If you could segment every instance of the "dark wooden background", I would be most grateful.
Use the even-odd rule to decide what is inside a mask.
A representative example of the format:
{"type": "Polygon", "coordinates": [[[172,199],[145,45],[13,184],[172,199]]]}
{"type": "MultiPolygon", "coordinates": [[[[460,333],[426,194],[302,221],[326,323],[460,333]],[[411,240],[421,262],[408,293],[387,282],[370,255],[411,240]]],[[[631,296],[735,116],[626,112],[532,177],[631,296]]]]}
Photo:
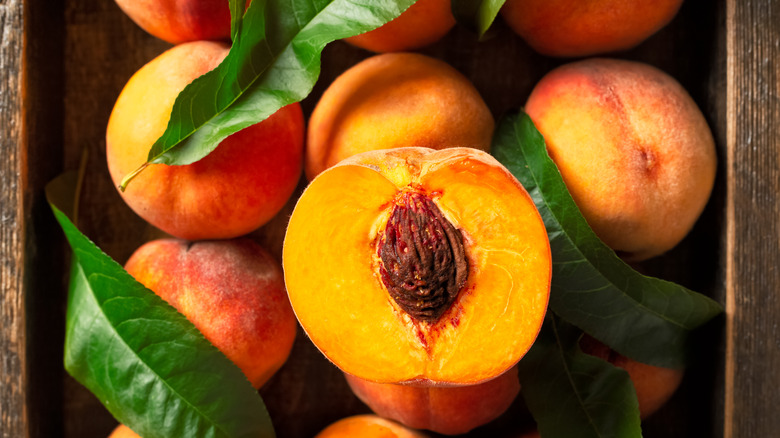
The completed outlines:
{"type": "MultiPolygon", "coordinates": [[[[43,185],[63,170],[75,168],[84,150],[88,156],[88,172],[82,196],[80,228],[110,255],[122,263],[140,243],[160,235],[126,208],[112,186],[105,164],[105,126],[115,98],[132,73],[169,46],[138,29],[110,0],[0,0],[0,236],[0,437],[105,437],[116,422],[84,388],[67,376],[62,367],[67,250],[43,197],[43,185]]],[[[685,0],[680,12],[670,25],[635,49],[612,56],[651,62],[679,80],[702,108],[715,135],[720,163],[714,194],[700,221],[681,245],[665,255],[642,264],[641,270],[675,281],[720,300],[727,314],[701,331],[696,358],[673,401],[645,423],[645,437],[774,437],[780,432],[780,246],[778,190],[780,179],[780,0],[685,0]]],[[[339,371],[327,362],[301,333],[288,363],[261,391],[280,437],[309,437],[337,418],[368,410],[349,391],[339,371]]],[[[496,117],[523,104],[535,82],[550,69],[567,61],[538,56],[498,20],[491,39],[479,44],[467,30],[457,27],[442,41],[421,51],[449,62],[474,82],[496,117]]],[[[324,50],[322,76],[311,96],[302,103],[308,116],[322,91],[340,72],[371,54],[337,41],[324,50]]],[[[520,399],[507,414],[491,425],[475,430],[470,436],[510,436],[527,422],[520,399]]],[[[293,206],[294,198],[281,214],[253,235],[279,257],[286,218],[293,206]]]]}

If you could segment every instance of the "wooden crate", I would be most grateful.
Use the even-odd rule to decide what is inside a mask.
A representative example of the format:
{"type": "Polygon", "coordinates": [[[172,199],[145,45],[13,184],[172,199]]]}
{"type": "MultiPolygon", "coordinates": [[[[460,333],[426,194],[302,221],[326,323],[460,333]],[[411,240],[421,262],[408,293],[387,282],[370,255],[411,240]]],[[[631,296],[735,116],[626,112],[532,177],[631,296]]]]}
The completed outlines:
{"type": "MultiPolygon", "coordinates": [[[[64,170],[75,168],[84,149],[88,154],[88,170],[82,196],[80,228],[110,255],[122,263],[137,246],[158,234],[125,206],[110,182],[105,163],[105,128],[114,100],[133,71],[169,46],[139,30],[110,0],[0,0],[0,111],[0,222],[0,437],[105,437],[116,423],[94,397],[65,373],[62,364],[68,249],[43,197],[43,185],[64,170]]],[[[664,409],[645,423],[646,437],[774,437],[780,429],[780,313],[779,212],[780,159],[780,0],[686,0],[675,21],[636,49],[614,56],[646,61],[666,71],[679,80],[703,110],[717,139],[719,171],[712,199],[692,233],[672,252],[642,265],[649,273],[681,283],[723,302],[728,312],[703,330],[695,359],[680,390],[664,409]]],[[[332,421],[350,414],[369,411],[350,392],[339,372],[300,333],[289,362],[261,392],[280,437],[309,437],[332,421]]],[[[472,79],[496,117],[522,104],[536,81],[550,69],[567,61],[538,56],[498,20],[495,38],[478,44],[468,31],[458,27],[441,42],[421,51],[445,60],[472,79]]],[[[321,80],[302,105],[307,116],[327,84],[345,69],[370,54],[337,41],[324,50],[321,80]]],[[[286,218],[292,207],[292,200],[281,214],[254,235],[279,257],[286,218]]],[[[471,436],[510,437],[522,407],[519,402],[497,422],[475,431],[471,436]]]]}

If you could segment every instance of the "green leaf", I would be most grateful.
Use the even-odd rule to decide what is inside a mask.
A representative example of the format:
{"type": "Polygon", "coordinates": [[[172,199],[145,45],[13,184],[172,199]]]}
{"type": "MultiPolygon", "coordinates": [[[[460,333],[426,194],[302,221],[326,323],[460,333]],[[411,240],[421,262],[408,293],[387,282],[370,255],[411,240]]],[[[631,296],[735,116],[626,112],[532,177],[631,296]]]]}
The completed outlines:
{"type": "MultiPolygon", "coordinates": [[[[319,75],[321,51],[330,42],[372,30],[395,18],[413,4],[415,0],[254,0],[250,4],[240,24],[235,25],[239,30],[228,55],[218,67],[189,84],[176,99],[166,131],[151,147],[147,162],[173,165],[190,164],[206,156],[227,136],[264,120],[285,105],[300,101],[310,93],[319,75]]],[[[120,184],[121,189],[146,165],[131,173],[120,184]]]]}
{"type": "Polygon", "coordinates": [[[46,190],[50,205],[66,236],[73,251],[66,323],[65,366],[68,372],[91,391],[118,420],[146,438],[187,437],[273,437],[274,433],[269,416],[260,397],[241,371],[205,339],[190,322],[151,291],[136,281],[118,264],[105,254],[75,227],[64,211],[72,206],[75,174],[66,174],[49,183],[46,190]]]}
{"type": "Polygon", "coordinates": [[[477,33],[481,40],[494,21],[505,1],[506,0],[452,0],[452,10],[457,22],[477,33]]]}
{"type": "Polygon", "coordinates": [[[529,351],[517,365],[524,399],[536,422],[542,437],[547,438],[629,438],[642,436],[638,406],[635,390],[627,372],[603,360],[582,352],[577,344],[582,333],[572,326],[561,321],[549,314],[540,335],[529,351]]]}
{"type": "Polygon", "coordinates": [[[231,38],[234,42],[238,39],[241,31],[243,16],[246,6],[246,0],[229,0],[229,4],[231,19],[231,38]]]}
{"type": "Polygon", "coordinates": [[[545,141],[525,113],[507,115],[499,124],[492,147],[493,155],[514,174],[533,198],[546,226],[552,250],[553,266],[550,306],[555,313],[625,356],[653,365],[674,368],[682,367],[686,362],[690,332],[723,311],[718,304],[705,296],[673,283],[641,275],[626,264],[593,233],[568,192],[557,168],[546,152],[545,141]]]}

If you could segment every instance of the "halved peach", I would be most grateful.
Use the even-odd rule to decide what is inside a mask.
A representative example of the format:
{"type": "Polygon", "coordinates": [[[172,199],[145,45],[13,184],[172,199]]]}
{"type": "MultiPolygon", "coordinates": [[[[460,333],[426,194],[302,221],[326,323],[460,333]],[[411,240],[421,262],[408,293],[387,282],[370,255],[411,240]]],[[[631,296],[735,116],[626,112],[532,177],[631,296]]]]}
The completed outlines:
{"type": "Polygon", "coordinates": [[[312,341],[338,368],[359,378],[382,383],[410,383],[433,385],[465,385],[486,381],[507,371],[526,353],[538,334],[548,304],[551,270],[550,248],[544,224],[529,195],[516,179],[488,153],[466,147],[436,151],[425,148],[400,148],[362,153],[349,158],[319,175],[305,190],[294,209],[284,241],[283,260],[287,290],[297,318],[312,341]]]}

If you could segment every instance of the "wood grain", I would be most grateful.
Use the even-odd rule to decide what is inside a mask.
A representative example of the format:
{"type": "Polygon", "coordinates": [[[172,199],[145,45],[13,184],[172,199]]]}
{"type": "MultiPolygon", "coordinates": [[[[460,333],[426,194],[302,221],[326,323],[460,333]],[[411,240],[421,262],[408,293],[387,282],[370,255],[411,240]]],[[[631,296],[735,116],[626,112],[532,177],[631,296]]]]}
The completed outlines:
{"type": "Polygon", "coordinates": [[[2,294],[0,298],[0,414],[0,437],[57,436],[61,426],[62,396],[61,385],[61,342],[51,342],[62,338],[62,293],[63,281],[63,253],[57,251],[61,240],[43,195],[43,185],[62,170],[61,128],[63,119],[59,97],[62,93],[61,4],[57,1],[31,3],[18,0],[0,3],[0,26],[3,30],[0,57],[0,184],[2,189],[0,255],[2,262],[2,294]]]}
{"type": "Polygon", "coordinates": [[[0,3],[0,27],[3,31],[0,41],[0,189],[3,195],[0,208],[0,437],[26,437],[27,401],[25,394],[25,304],[23,291],[24,265],[24,233],[22,215],[23,164],[25,142],[22,115],[23,109],[21,62],[23,54],[23,3],[19,0],[13,0],[0,3]]]}
{"type": "Polygon", "coordinates": [[[729,0],[728,5],[728,125],[727,268],[727,355],[724,436],[730,438],[777,436],[780,425],[778,410],[780,403],[780,326],[780,206],[777,199],[780,186],[780,28],[780,0],[746,1],[729,0]]]}

